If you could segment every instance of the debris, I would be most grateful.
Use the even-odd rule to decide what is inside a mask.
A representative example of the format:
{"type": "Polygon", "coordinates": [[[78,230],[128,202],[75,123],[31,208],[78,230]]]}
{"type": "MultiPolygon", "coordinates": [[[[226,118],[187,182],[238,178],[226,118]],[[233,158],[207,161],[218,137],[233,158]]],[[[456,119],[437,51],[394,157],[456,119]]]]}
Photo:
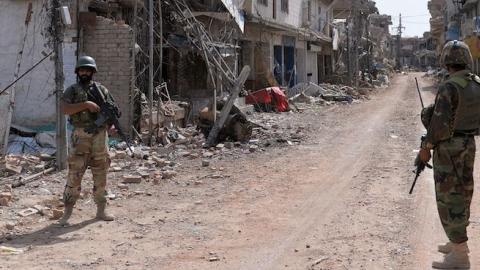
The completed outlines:
{"type": "Polygon", "coordinates": [[[139,175],[124,175],[123,178],[123,183],[131,184],[132,183],[141,183],[142,177],[139,175]]]}
{"type": "Polygon", "coordinates": [[[9,204],[9,200],[6,198],[0,198],[0,206],[8,206],[9,204]]]}
{"type": "Polygon", "coordinates": [[[162,174],[162,178],[165,179],[169,179],[174,178],[177,174],[176,172],[171,170],[166,170],[168,171],[164,171],[162,174]]]}
{"type": "Polygon", "coordinates": [[[229,149],[233,149],[234,147],[234,143],[230,142],[226,142],[224,143],[225,147],[225,148],[229,149]]]}
{"type": "Polygon", "coordinates": [[[149,156],[147,152],[140,150],[142,149],[136,148],[133,153],[134,157],[139,159],[143,159],[147,160],[149,156]]]}
{"type": "Polygon", "coordinates": [[[303,93],[308,96],[313,97],[318,97],[321,95],[325,93],[325,89],[318,85],[312,82],[308,82],[306,83],[300,83],[289,89],[288,90],[288,96],[291,97],[303,93]]]}
{"type": "Polygon", "coordinates": [[[202,163],[202,167],[206,167],[210,166],[210,162],[207,160],[203,160],[202,163]]]}
{"type": "Polygon", "coordinates": [[[117,166],[113,166],[115,167],[111,167],[111,170],[114,172],[118,172],[122,171],[122,168],[117,166]]]}
{"type": "Polygon", "coordinates": [[[4,199],[8,202],[12,201],[13,197],[12,193],[10,192],[3,192],[1,193],[0,194],[0,199],[4,199]]]}
{"type": "Polygon", "coordinates": [[[37,210],[39,214],[43,216],[45,213],[43,212],[47,209],[46,208],[40,205],[34,205],[33,208],[37,210]]]}
{"type": "Polygon", "coordinates": [[[20,254],[24,252],[24,250],[12,247],[0,246],[0,255],[16,255],[20,254]]]}
{"type": "Polygon", "coordinates": [[[117,187],[121,190],[128,190],[129,187],[127,187],[129,186],[123,183],[119,183],[118,185],[117,183],[117,187]]]}
{"type": "Polygon", "coordinates": [[[49,218],[52,220],[56,220],[60,219],[63,215],[64,214],[64,210],[62,209],[58,209],[54,208],[53,210],[52,208],[52,216],[49,218]]]}
{"type": "Polygon", "coordinates": [[[353,97],[348,95],[322,95],[321,98],[327,101],[344,102],[352,103],[353,101],[353,97]]]}
{"type": "Polygon", "coordinates": [[[205,158],[209,158],[215,155],[213,154],[215,153],[210,152],[206,152],[201,155],[205,158]]]}
{"type": "Polygon", "coordinates": [[[315,102],[315,98],[308,96],[303,93],[301,93],[291,98],[290,101],[294,102],[295,103],[299,103],[314,104],[315,102]]]}
{"type": "Polygon", "coordinates": [[[17,165],[10,163],[7,161],[8,162],[4,165],[6,166],[5,169],[9,172],[15,174],[21,174],[23,170],[23,167],[19,165],[17,165]]]}
{"type": "Polygon", "coordinates": [[[307,270],[314,270],[315,266],[318,265],[324,261],[328,259],[328,257],[323,257],[319,259],[318,259],[312,263],[308,268],[307,266],[307,270]]]}
{"type": "Polygon", "coordinates": [[[12,222],[8,222],[5,224],[5,228],[8,230],[13,230],[15,228],[16,224],[17,223],[12,222]]]}
{"type": "Polygon", "coordinates": [[[40,156],[40,160],[43,161],[50,161],[55,160],[55,157],[47,154],[41,154],[40,156]]]}
{"type": "Polygon", "coordinates": [[[273,111],[278,112],[285,112],[289,110],[289,104],[288,99],[284,92],[278,87],[272,87],[264,89],[252,93],[245,98],[246,104],[254,105],[257,111],[269,112],[273,111]]]}
{"type": "Polygon", "coordinates": [[[45,175],[54,171],[55,171],[55,168],[50,168],[43,171],[27,177],[18,181],[13,184],[12,185],[13,188],[16,188],[24,185],[28,183],[30,183],[34,181],[41,176],[45,175]]]}
{"type": "Polygon", "coordinates": [[[216,122],[215,121],[213,126],[209,133],[207,140],[207,145],[210,146],[214,145],[217,140],[220,133],[226,123],[231,111],[232,107],[240,92],[243,88],[243,86],[249,75],[251,70],[249,66],[244,66],[233,87],[230,93],[230,96],[223,108],[216,122]]]}
{"type": "Polygon", "coordinates": [[[221,260],[218,258],[220,257],[214,256],[213,257],[209,257],[208,260],[209,262],[213,262],[221,260]]]}
{"type": "Polygon", "coordinates": [[[122,151],[118,150],[114,152],[114,155],[115,159],[123,159],[127,157],[127,155],[125,151],[122,151]]]}
{"type": "Polygon", "coordinates": [[[37,214],[39,211],[37,209],[33,208],[28,208],[23,210],[19,212],[18,211],[18,215],[22,217],[27,217],[31,215],[37,214]]]}
{"type": "Polygon", "coordinates": [[[150,173],[149,172],[140,170],[140,171],[137,172],[139,173],[141,177],[145,179],[145,178],[149,178],[150,177],[150,173]]]}
{"type": "Polygon", "coordinates": [[[151,156],[152,160],[155,161],[158,167],[164,167],[170,164],[170,162],[168,160],[160,158],[156,156],[151,156]]]}

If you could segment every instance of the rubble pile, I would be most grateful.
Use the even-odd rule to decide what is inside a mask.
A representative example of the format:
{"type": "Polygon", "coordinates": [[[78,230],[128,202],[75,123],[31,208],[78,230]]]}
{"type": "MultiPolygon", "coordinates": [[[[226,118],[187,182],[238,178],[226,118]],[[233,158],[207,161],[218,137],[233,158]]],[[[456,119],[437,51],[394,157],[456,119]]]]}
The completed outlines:
{"type": "MultiPolygon", "coordinates": [[[[128,150],[126,143],[117,143],[110,146],[111,165],[109,169],[108,197],[109,201],[124,200],[137,196],[153,196],[151,187],[168,181],[177,182],[179,177],[185,172],[189,172],[194,168],[204,172],[208,175],[192,180],[192,185],[200,185],[206,181],[206,177],[213,179],[222,179],[229,176],[223,174],[223,169],[215,166],[218,160],[234,160],[263,152],[272,147],[285,147],[298,144],[308,139],[307,127],[297,120],[302,114],[291,112],[287,113],[254,113],[248,117],[252,130],[251,137],[245,141],[235,141],[229,138],[212,147],[205,148],[205,136],[196,126],[178,127],[165,127],[159,130],[157,143],[150,146],[143,144],[140,140],[132,142],[132,151],[128,150]]],[[[0,224],[0,235],[4,235],[6,239],[20,233],[24,228],[21,224],[59,219],[63,213],[62,195],[66,179],[66,171],[43,176],[25,184],[22,188],[11,187],[20,178],[25,178],[26,174],[33,173],[52,166],[51,161],[35,156],[8,156],[1,166],[4,170],[8,164],[9,171],[0,181],[0,216],[2,220],[0,224]]],[[[93,207],[91,174],[88,169],[82,185],[81,199],[77,207],[93,207]]]]}
{"type": "Polygon", "coordinates": [[[288,90],[289,97],[291,102],[298,103],[316,104],[325,105],[329,105],[338,102],[352,103],[355,100],[359,100],[367,98],[370,88],[355,88],[345,85],[323,84],[318,85],[310,82],[311,83],[303,83],[299,84],[288,90]]]}
{"type": "Polygon", "coordinates": [[[19,174],[27,175],[37,173],[49,168],[53,166],[53,159],[48,155],[42,155],[37,156],[33,155],[7,155],[0,165],[0,177],[7,177],[13,175],[21,175],[19,174]]]}

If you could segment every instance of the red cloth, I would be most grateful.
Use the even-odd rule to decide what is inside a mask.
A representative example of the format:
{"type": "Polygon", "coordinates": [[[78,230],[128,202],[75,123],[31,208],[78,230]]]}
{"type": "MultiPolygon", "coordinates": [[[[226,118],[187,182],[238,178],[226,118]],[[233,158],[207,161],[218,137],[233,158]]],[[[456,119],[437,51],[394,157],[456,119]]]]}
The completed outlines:
{"type": "Polygon", "coordinates": [[[275,101],[276,107],[278,112],[285,112],[288,110],[289,106],[288,99],[284,92],[278,87],[273,87],[271,88],[272,92],[271,91],[272,95],[275,101]]]}
{"type": "Polygon", "coordinates": [[[278,87],[272,87],[264,89],[252,93],[246,97],[246,104],[268,104],[274,106],[276,111],[283,112],[287,111],[289,106],[287,97],[282,90],[278,87]]]}

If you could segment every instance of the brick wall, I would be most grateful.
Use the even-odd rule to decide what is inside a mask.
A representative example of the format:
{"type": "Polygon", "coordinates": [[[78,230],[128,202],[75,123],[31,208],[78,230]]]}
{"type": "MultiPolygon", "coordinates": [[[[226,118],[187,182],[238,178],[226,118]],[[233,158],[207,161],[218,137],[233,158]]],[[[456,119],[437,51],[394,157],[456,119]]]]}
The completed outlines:
{"type": "Polygon", "coordinates": [[[131,27],[123,23],[118,23],[106,18],[97,16],[95,26],[85,29],[83,41],[84,50],[84,54],[94,57],[96,60],[98,68],[98,72],[95,76],[95,80],[107,87],[114,97],[122,113],[122,117],[120,119],[120,123],[124,131],[128,134],[133,121],[133,114],[130,97],[131,95],[131,77],[132,59],[131,55],[132,37],[133,33],[131,27]]]}

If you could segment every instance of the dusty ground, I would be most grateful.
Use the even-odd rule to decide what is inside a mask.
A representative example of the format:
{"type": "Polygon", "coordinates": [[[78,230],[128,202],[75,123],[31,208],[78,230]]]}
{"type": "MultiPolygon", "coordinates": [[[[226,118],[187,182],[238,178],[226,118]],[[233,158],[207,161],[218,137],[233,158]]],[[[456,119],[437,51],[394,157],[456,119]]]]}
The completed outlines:
{"type": "MultiPolygon", "coordinates": [[[[408,190],[413,179],[412,163],[422,130],[418,114],[419,106],[413,78],[422,74],[395,77],[390,88],[381,90],[369,101],[358,104],[311,108],[302,114],[282,114],[282,125],[292,125],[294,129],[300,127],[309,137],[303,144],[254,152],[250,154],[220,156],[212,160],[211,168],[203,168],[199,160],[185,160],[174,179],[155,185],[151,182],[129,185],[129,192],[114,191],[118,197],[110,202],[109,210],[118,217],[114,222],[106,223],[93,221],[94,207],[91,197],[87,194],[74,213],[73,226],[66,228],[55,228],[52,221],[37,215],[20,219],[13,232],[4,237],[2,245],[26,249],[23,254],[0,257],[0,269],[273,269],[430,269],[431,260],[441,258],[435,251],[436,244],[446,240],[438,220],[434,200],[432,174],[429,170],[420,177],[414,195],[408,196],[408,190]]],[[[22,188],[26,197],[18,199],[16,209],[0,208],[2,216],[47,198],[58,199],[63,184],[59,182],[56,190],[46,190],[52,194],[39,195],[37,191],[28,196],[28,188],[22,188]]],[[[480,227],[478,196],[475,196],[470,230],[472,255],[480,249],[478,238],[480,227]]],[[[429,81],[421,79],[420,84],[424,86],[423,93],[427,100],[433,100],[429,81]]],[[[115,188],[119,180],[116,174],[112,174],[110,185],[115,188]]],[[[480,266],[479,256],[471,260],[474,266],[480,266]]],[[[56,178],[46,177],[43,184],[56,178]]]]}

